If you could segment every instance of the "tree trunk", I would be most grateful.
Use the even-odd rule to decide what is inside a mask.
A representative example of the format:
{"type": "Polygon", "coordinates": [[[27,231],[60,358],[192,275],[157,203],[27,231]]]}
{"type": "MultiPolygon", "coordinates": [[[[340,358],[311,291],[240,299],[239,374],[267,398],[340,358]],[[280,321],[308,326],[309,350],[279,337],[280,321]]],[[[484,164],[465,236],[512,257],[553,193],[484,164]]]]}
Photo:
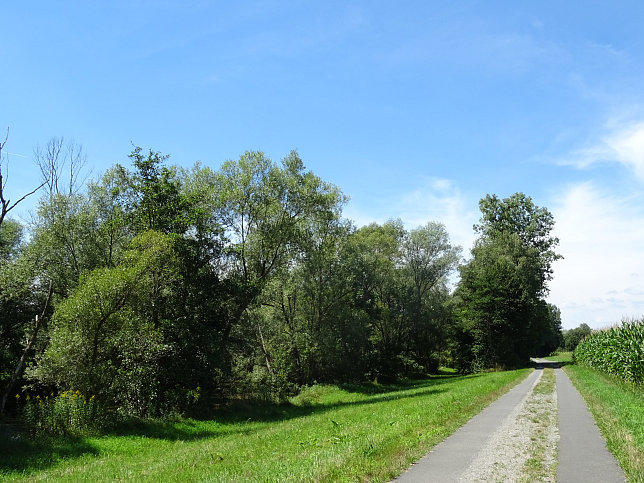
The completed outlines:
{"type": "Polygon", "coordinates": [[[0,405],[0,415],[4,413],[5,408],[9,395],[12,391],[17,380],[21,377],[24,370],[27,355],[36,339],[46,313],[53,291],[53,281],[50,281],[48,293],[42,312],[40,316],[36,315],[34,330],[23,351],[23,353],[17,365],[13,375],[8,385],[7,386],[0,405]]]}

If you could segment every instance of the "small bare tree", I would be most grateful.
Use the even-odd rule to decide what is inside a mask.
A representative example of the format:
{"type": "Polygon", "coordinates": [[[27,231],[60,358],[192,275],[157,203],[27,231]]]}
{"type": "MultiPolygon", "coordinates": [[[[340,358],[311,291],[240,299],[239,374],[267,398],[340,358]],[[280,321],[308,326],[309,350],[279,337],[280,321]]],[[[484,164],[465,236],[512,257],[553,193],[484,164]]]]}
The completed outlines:
{"type": "Polygon", "coordinates": [[[6,135],[4,141],[0,143],[0,226],[9,212],[28,197],[36,192],[49,182],[46,180],[42,181],[40,185],[14,202],[6,198],[6,186],[8,181],[9,165],[9,160],[3,161],[2,155],[2,151],[7,142],[9,133],[9,128],[7,128],[6,135]]]}
{"type": "Polygon", "coordinates": [[[39,145],[34,152],[34,159],[37,165],[39,166],[44,184],[47,185],[50,196],[61,194],[65,194],[69,196],[75,195],[79,187],[86,179],[80,179],[79,176],[86,164],[87,157],[83,151],[82,145],[78,145],[73,140],[69,140],[66,144],[63,137],[52,137],[43,149],[39,145]]]}

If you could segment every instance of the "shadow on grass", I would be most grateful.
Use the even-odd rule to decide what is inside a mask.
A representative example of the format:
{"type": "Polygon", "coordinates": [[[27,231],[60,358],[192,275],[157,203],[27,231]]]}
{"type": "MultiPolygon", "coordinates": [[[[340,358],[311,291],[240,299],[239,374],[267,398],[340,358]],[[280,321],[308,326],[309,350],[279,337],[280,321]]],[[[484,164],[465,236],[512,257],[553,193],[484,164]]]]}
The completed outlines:
{"type": "Polygon", "coordinates": [[[312,402],[299,405],[289,403],[281,404],[269,404],[262,402],[246,401],[223,410],[217,417],[208,419],[222,423],[263,422],[274,422],[309,416],[347,407],[360,406],[368,406],[374,404],[426,396],[448,391],[439,387],[444,384],[461,380],[478,378],[481,374],[471,374],[469,375],[455,375],[433,376],[429,379],[420,380],[396,384],[359,383],[337,385],[340,389],[350,393],[356,393],[371,397],[367,399],[356,401],[341,401],[328,403],[312,402]]]}
{"type": "MultiPolygon", "coordinates": [[[[479,377],[475,374],[466,376],[456,375],[440,375],[427,379],[400,384],[344,384],[338,387],[344,391],[371,396],[366,399],[357,401],[341,401],[329,403],[314,403],[300,405],[245,401],[222,409],[209,418],[191,419],[183,419],[175,422],[152,420],[130,420],[119,424],[112,429],[101,434],[107,437],[139,437],[172,441],[192,441],[210,438],[219,438],[235,434],[246,435],[262,430],[262,423],[285,421],[323,413],[345,407],[366,406],[384,402],[421,397],[446,392],[450,389],[441,387],[446,383],[479,377]]],[[[0,479],[3,474],[20,472],[25,475],[52,467],[64,459],[73,459],[88,455],[100,455],[100,449],[88,438],[65,436],[43,439],[35,441],[25,437],[18,438],[9,434],[0,434],[0,479]]]]}
{"type": "Polygon", "coordinates": [[[85,455],[99,455],[99,450],[82,438],[71,437],[49,438],[37,440],[20,437],[12,434],[2,433],[0,439],[0,480],[5,473],[29,473],[49,468],[64,459],[81,457],[85,455]]]}
{"type": "Polygon", "coordinates": [[[460,380],[478,378],[482,374],[474,374],[462,375],[450,372],[442,372],[436,375],[433,375],[429,378],[414,380],[402,383],[388,383],[384,384],[374,383],[339,384],[338,387],[348,392],[353,392],[368,395],[389,393],[439,385],[460,380]]]}

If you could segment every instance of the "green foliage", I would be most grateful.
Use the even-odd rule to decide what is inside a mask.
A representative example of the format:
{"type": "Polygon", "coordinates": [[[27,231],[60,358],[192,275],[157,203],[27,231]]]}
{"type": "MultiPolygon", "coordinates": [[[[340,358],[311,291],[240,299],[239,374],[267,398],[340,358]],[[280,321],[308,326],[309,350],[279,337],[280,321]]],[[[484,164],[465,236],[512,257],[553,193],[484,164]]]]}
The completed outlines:
{"type": "Polygon", "coordinates": [[[476,370],[495,366],[515,367],[527,364],[531,355],[547,355],[560,344],[561,321],[558,309],[547,304],[544,299],[552,272],[551,265],[559,256],[553,251],[559,240],[550,235],[554,222],[551,214],[544,208],[536,207],[530,198],[520,193],[502,200],[490,195],[480,201],[482,214],[481,223],[475,227],[480,236],[472,250],[472,259],[460,269],[461,277],[456,294],[459,300],[458,311],[461,327],[458,361],[464,370],[476,370]]]}
{"type": "Polygon", "coordinates": [[[454,364],[470,369],[474,357],[479,365],[514,364],[520,357],[496,347],[538,339],[535,351],[545,351],[558,334],[558,312],[532,295],[545,293],[552,247],[546,235],[552,220],[525,197],[502,203],[493,196],[486,200],[477,260],[467,271],[473,285],[459,289],[462,304],[455,303],[447,279],[460,261],[460,248],[452,246],[444,226],[433,222],[408,231],[400,220],[357,228],[341,216],[346,197],[335,187],[307,170],[296,151],[276,163],[261,152],[247,152],[214,170],[197,163],[191,170],[168,165],[168,156],[134,146],[129,169],[117,164],[83,190],[51,190],[43,197],[27,243],[21,243],[14,225],[5,222],[0,238],[0,366],[0,378],[8,378],[22,352],[24,339],[52,281],[54,294],[22,383],[38,390],[77,391],[95,395],[100,404],[130,415],[179,414],[213,407],[228,399],[254,399],[283,402],[304,385],[365,380],[389,381],[436,372],[439,365],[454,364]],[[528,221],[515,233],[506,233],[507,220],[528,221]],[[486,313],[492,313],[499,330],[486,332],[486,313]],[[528,329],[516,335],[520,320],[528,320],[528,329]],[[490,335],[499,339],[496,346],[487,344],[490,335]],[[496,268],[480,279],[489,265],[496,268]]]}
{"type": "Polygon", "coordinates": [[[473,228],[484,238],[493,238],[497,235],[507,233],[517,234],[522,246],[536,251],[540,263],[541,291],[547,290],[544,282],[550,280],[552,273],[552,263],[562,257],[554,251],[560,240],[551,234],[554,227],[554,216],[544,207],[539,207],[535,205],[530,197],[522,193],[516,193],[511,196],[502,200],[495,195],[488,195],[479,202],[482,217],[479,224],[473,228]]]}
{"type": "Polygon", "coordinates": [[[526,375],[527,370],[466,376],[438,376],[405,384],[357,384],[338,386],[312,386],[286,404],[237,405],[206,420],[188,419],[170,422],[149,421],[119,426],[105,436],[43,442],[39,440],[26,444],[22,441],[0,440],[0,479],[61,480],[91,480],[228,481],[360,481],[367,480],[390,481],[439,442],[526,375]]]}
{"type": "Polygon", "coordinates": [[[583,323],[578,327],[563,332],[564,349],[568,351],[574,351],[578,345],[583,339],[591,334],[591,329],[587,324],[583,323]]]}
{"type": "Polygon", "coordinates": [[[6,219],[0,225],[0,261],[8,260],[16,256],[19,252],[20,246],[23,236],[23,228],[21,224],[14,220],[6,219]]]}
{"type": "MultiPolygon", "coordinates": [[[[36,263],[33,258],[24,255],[23,248],[19,235],[23,231],[18,224],[14,224],[11,220],[5,219],[0,228],[0,246],[4,242],[0,251],[0,299],[0,398],[5,389],[15,369],[24,349],[24,342],[31,332],[35,315],[42,311],[42,301],[47,297],[42,281],[37,278],[35,267],[36,263]]],[[[36,343],[37,347],[42,343],[40,339],[36,343]]]]}
{"type": "Polygon", "coordinates": [[[576,363],[596,369],[616,376],[626,381],[638,384],[644,383],[644,319],[631,321],[623,321],[621,325],[607,329],[593,332],[579,343],[574,352],[574,359],[576,363]]]}
{"type": "Polygon", "coordinates": [[[134,240],[122,266],[97,269],[82,276],[79,285],[72,295],[58,305],[53,317],[49,346],[29,375],[46,384],[53,384],[64,390],[75,388],[85,394],[96,395],[102,403],[116,405],[127,413],[144,415],[154,411],[157,402],[159,379],[159,359],[168,349],[163,343],[162,334],[154,324],[152,303],[166,291],[171,274],[171,244],[167,236],[148,231],[134,240]]]}
{"type": "Polygon", "coordinates": [[[154,230],[166,233],[183,233],[187,230],[189,218],[187,214],[189,208],[186,198],[181,195],[181,188],[174,169],[162,165],[169,158],[150,149],[146,157],[140,147],[135,147],[129,157],[133,162],[136,172],[128,176],[131,184],[133,202],[132,211],[134,224],[139,231],[154,230]]]}

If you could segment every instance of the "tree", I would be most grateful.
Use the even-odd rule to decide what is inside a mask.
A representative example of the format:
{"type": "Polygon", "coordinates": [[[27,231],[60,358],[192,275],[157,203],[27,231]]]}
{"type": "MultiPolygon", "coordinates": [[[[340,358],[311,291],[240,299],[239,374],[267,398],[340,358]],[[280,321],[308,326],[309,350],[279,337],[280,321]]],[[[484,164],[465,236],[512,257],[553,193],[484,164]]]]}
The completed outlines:
{"type": "Polygon", "coordinates": [[[23,256],[22,226],[9,218],[0,227],[0,387],[3,392],[2,402],[0,406],[0,413],[3,412],[8,395],[22,374],[26,358],[38,344],[37,336],[49,313],[48,301],[50,297],[44,298],[41,285],[35,278],[33,261],[23,256]],[[46,300],[41,311],[42,300],[46,300]]]}
{"type": "Polygon", "coordinates": [[[9,391],[13,389],[16,381],[22,374],[26,358],[39,333],[42,322],[46,314],[51,293],[47,297],[44,310],[40,318],[36,315],[40,292],[33,273],[24,269],[26,265],[17,260],[22,248],[22,226],[17,222],[7,218],[9,213],[28,197],[34,194],[45,184],[46,180],[32,190],[13,202],[7,197],[9,162],[4,160],[2,152],[8,140],[9,130],[8,127],[4,141],[0,141],[0,380],[8,379],[0,406],[0,413],[4,411],[9,391]],[[35,315],[35,322],[26,346],[22,347],[21,338],[27,330],[27,325],[35,315]],[[7,376],[12,372],[12,377],[7,376]]]}
{"type": "Polygon", "coordinates": [[[147,155],[143,155],[141,147],[135,147],[130,156],[136,171],[130,176],[134,204],[133,208],[139,230],[158,230],[167,233],[184,234],[189,226],[185,215],[189,208],[185,200],[181,195],[181,187],[176,175],[176,170],[163,165],[169,156],[155,152],[150,149],[147,155]]]}
{"type": "Polygon", "coordinates": [[[547,282],[552,278],[552,264],[563,257],[554,251],[559,242],[558,238],[551,234],[554,227],[554,216],[544,207],[539,207],[535,205],[530,197],[522,193],[516,193],[511,196],[502,200],[495,195],[488,195],[479,201],[479,205],[482,215],[479,224],[474,226],[475,232],[479,233],[480,237],[490,239],[505,233],[513,233],[517,235],[524,248],[535,252],[541,265],[539,272],[541,283],[541,295],[545,295],[547,291],[547,282]]]}
{"type": "Polygon", "coordinates": [[[226,239],[226,266],[222,267],[228,279],[237,284],[236,308],[231,311],[227,333],[241,317],[246,309],[259,294],[272,275],[287,264],[300,252],[308,234],[309,223],[312,218],[323,216],[334,217],[338,214],[344,198],[336,187],[324,182],[312,173],[305,171],[304,165],[297,152],[292,152],[282,160],[281,167],[275,164],[261,152],[246,152],[238,160],[224,163],[217,177],[217,190],[219,194],[219,218],[222,223],[226,239]]]}
{"type": "Polygon", "coordinates": [[[34,159],[41,172],[43,186],[47,186],[49,196],[62,195],[71,196],[77,193],[79,185],[83,183],[82,172],[86,162],[86,157],[82,147],[71,140],[66,143],[63,137],[52,137],[44,147],[37,146],[34,152],[34,159]]]}
{"type": "Polygon", "coordinates": [[[459,264],[461,247],[453,247],[443,224],[429,221],[427,224],[409,231],[402,241],[402,275],[411,292],[408,299],[411,304],[408,314],[410,329],[408,348],[408,357],[424,367],[426,371],[434,371],[438,369],[439,354],[445,347],[446,331],[450,318],[445,309],[447,298],[447,277],[459,264]]]}
{"type": "Polygon", "coordinates": [[[543,299],[548,292],[547,283],[552,277],[552,263],[560,257],[554,250],[559,241],[550,234],[555,222],[547,209],[535,206],[531,199],[520,192],[504,200],[488,195],[479,203],[483,217],[475,229],[480,235],[472,251],[472,259],[461,268],[461,278],[457,291],[460,319],[465,334],[463,341],[472,345],[462,350],[461,354],[469,352],[469,356],[460,358],[470,360],[470,369],[497,366],[511,367],[526,364],[529,357],[547,346],[544,341],[552,336],[552,330],[557,331],[555,314],[549,311],[543,299]]]}
{"type": "Polygon", "coordinates": [[[564,347],[566,351],[574,351],[581,340],[590,335],[592,331],[590,327],[587,324],[583,323],[576,328],[575,328],[563,332],[564,347]]]}
{"type": "Polygon", "coordinates": [[[298,385],[360,378],[364,376],[364,359],[357,354],[364,354],[368,343],[368,334],[363,325],[356,320],[351,310],[352,291],[350,287],[342,253],[352,228],[340,219],[323,217],[311,220],[307,240],[293,265],[284,267],[274,276],[261,295],[261,307],[253,311],[252,317],[256,324],[256,338],[258,345],[256,360],[260,360],[265,369],[255,369],[256,373],[264,372],[273,390],[288,389],[294,384],[298,385]]]}
{"type": "Polygon", "coordinates": [[[100,268],[84,273],[78,286],[71,295],[56,307],[53,318],[49,345],[29,375],[45,384],[52,384],[63,390],[80,390],[83,394],[94,396],[104,403],[116,405],[131,414],[150,415],[158,407],[161,372],[159,361],[164,352],[170,349],[163,343],[163,335],[149,315],[158,284],[163,283],[162,289],[169,289],[176,272],[172,241],[158,232],[147,232],[134,239],[123,263],[115,268],[100,268]]]}

